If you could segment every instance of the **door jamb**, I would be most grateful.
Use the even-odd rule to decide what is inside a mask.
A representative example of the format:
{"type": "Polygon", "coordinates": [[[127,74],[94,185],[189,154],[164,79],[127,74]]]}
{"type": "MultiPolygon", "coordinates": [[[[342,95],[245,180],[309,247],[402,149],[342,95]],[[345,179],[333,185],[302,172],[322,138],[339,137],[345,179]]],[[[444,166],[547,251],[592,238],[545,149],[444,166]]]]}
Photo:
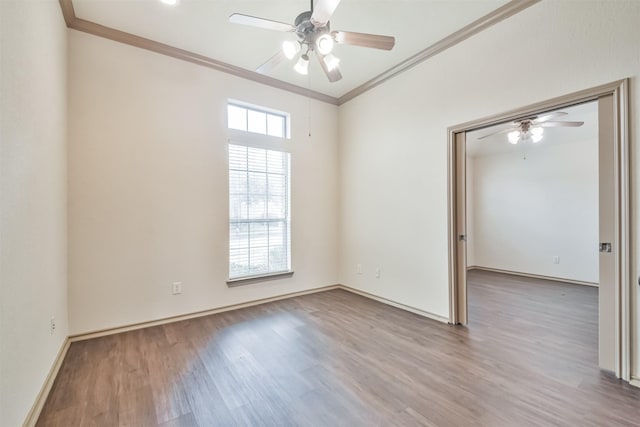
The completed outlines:
{"type": "Polygon", "coordinates": [[[454,324],[460,323],[462,309],[466,310],[467,301],[461,299],[466,293],[461,291],[466,284],[457,280],[458,257],[456,252],[458,231],[456,223],[457,211],[456,185],[458,174],[456,167],[456,154],[465,147],[456,147],[456,134],[484,128],[522,117],[595,100],[604,95],[613,95],[614,103],[614,129],[616,192],[616,223],[617,250],[615,282],[616,306],[616,347],[615,352],[616,363],[615,376],[630,382],[632,360],[631,329],[634,302],[631,297],[630,231],[629,220],[630,205],[629,194],[630,159],[629,150],[628,96],[629,78],[617,81],[491,116],[457,125],[448,128],[448,203],[449,295],[449,323],[454,324]]]}

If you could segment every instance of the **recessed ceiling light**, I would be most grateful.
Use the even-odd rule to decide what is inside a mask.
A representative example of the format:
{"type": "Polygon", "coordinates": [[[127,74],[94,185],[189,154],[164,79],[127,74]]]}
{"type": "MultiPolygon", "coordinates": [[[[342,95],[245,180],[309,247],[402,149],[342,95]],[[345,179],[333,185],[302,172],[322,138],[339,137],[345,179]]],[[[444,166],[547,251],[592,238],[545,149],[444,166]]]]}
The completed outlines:
{"type": "Polygon", "coordinates": [[[177,4],[178,2],[178,0],[159,0],[163,3],[168,5],[172,5],[172,6],[177,4]]]}

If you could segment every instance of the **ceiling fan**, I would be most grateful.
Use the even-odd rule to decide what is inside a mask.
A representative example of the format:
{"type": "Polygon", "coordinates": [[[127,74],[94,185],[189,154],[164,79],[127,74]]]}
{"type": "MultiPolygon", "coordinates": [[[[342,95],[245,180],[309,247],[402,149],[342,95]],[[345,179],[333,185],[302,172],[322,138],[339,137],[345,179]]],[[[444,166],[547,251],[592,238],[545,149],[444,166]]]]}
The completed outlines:
{"type": "Polygon", "coordinates": [[[332,52],[335,43],[351,45],[386,50],[391,50],[395,45],[395,37],[344,31],[331,31],[329,21],[341,0],[315,0],[311,0],[311,10],[302,13],[297,16],[293,25],[252,16],[235,13],[228,18],[231,23],[241,24],[271,30],[294,33],[297,37],[296,41],[287,40],[283,42],[282,49],[263,64],[258,67],[256,71],[263,74],[267,73],[285,59],[293,59],[300,51],[300,55],[294,69],[299,73],[304,75],[308,74],[309,56],[311,52],[315,53],[319,63],[330,82],[336,82],[342,78],[339,67],[339,59],[332,52]]]}
{"type": "Polygon", "coordinates": [[[494,135],[507,133],[507,136],[510,143],[515,144],[522,142],[531,142],[536,143],[542,140],[545,127],[580,127],[585,123],[581,121],[560,121],[550,120],[558,117],[567,115],[567,112],[553,112],[547,114],[520,119],[512,122],[508,128],[490,133],[477,138],[478,140],[486,138],[494,135]]]}

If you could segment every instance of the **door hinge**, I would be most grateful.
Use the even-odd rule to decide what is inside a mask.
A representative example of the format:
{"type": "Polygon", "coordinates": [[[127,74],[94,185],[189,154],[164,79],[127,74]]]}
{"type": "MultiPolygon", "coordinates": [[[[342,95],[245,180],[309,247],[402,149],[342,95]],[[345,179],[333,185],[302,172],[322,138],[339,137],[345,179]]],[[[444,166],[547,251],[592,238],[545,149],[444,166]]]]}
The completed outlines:
{"type": "Polygon", "coordinates": [[[467,237],[466,234],[461,234],[463,235],[459,235],[459,240],[461,241],[465,241],[465,242],[467,241],[467,237]]]}
{"type": "Polygon", "coordinates": [[[605,243],[600,243],[599,246],[599,252],[604,252],[609,253],[612,251],[612,247],[611,243],[607,242],[605,243]]]}

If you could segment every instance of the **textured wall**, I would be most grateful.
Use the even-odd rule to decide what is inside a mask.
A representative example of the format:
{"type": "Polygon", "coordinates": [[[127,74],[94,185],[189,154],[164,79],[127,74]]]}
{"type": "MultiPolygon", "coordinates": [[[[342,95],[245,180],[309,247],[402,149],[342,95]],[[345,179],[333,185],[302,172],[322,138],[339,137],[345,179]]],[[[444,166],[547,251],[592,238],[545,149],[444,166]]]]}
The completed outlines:
{"type": "Polygon", "coordinates": [[[33,404],[68,333],[67,320],[67,216],[66,127],[67,121],[66,88],[66,30],[58,1],[27,2],[3,0],[0,4],[1,77],[0,82],[0,210],[0,426],[20,426],[33,404]],[[57,328],[52,334],[49,325],[54,316],[57,328]]]}

